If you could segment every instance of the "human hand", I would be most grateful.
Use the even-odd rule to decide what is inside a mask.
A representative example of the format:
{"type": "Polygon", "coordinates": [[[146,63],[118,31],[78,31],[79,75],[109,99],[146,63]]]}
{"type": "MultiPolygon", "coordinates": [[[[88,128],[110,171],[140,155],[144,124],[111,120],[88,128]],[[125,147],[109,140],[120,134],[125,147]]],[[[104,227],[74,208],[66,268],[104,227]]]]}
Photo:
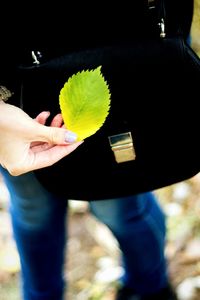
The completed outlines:
{"type": "Polygon", "coordinates": [[[17,107],[0,101],[0,164],[7,169],[10,174],[14,176],[17,176],[27,172],[52,165],[76,149],[82,142],[75,142],[76,138],[75,134],[65,129],[62,125],[62,118],[60,114],[54,117],[50,126],[44,126],[49,115],[49,112],[43,112],[34,119],[27,115],[24,111],[17,107]]]}

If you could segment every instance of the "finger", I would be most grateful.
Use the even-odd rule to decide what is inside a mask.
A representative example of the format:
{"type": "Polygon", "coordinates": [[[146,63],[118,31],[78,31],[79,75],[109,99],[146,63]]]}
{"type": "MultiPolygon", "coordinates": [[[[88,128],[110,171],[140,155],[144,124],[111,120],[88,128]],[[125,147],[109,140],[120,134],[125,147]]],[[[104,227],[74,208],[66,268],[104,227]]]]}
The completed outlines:
{"type": "Polygon", "coordinates": [[[32,165],[28,167],[28,171],[34,170],[50,166],[57,162],[63,158],[68,155],[72,152],[79,146],[84,142],[82,140],[81,142],[77,142],[69,145],[61,146],[57,145],[45,151],[43,151],[39,153],[34,153],[34,159],[32,159],[32,165]]]}
{"type": "Polygon", "coordinates": [[[81,142],[77,142],[70,145],[62,146],[57,145],[49,149],[38,154],[37,158],[36,159],[37,166],[44,164],[47,166],[54,164],[56,162],[62,158],[69,154],[73,151],[84,142],[82,140],[81,142]]]}
{"type": "Polygon", "coordinates": [[[57,114],[53,119],[50,126],[55,127],[61,127],[63,125],[63,121],[62,116],[61,114],[57,114]]]}
{"type": "Polygon", "coordinates": [[[40,142],[33,142],[30,144],[30,148],[31,148],[45,144],[49,144],[48,143],[39,141],[40,142]]]}
{"type": "Polygon", "coordinates": [[[35,119],[37,122],[44,125],[45,124],[47,120],[50,115],[50,112],[48,111],[44,111],[42,112],[38,115],[37,116],[35,119]]]}
{"type": "Polygon", "coordinates": [[[42,141],[53,144],[64,145],[70,143],[74,143],[76,140],[77,142],[77,137],[76,133],[70,131],[63,128],[60,128],[45,126],[38,124],[37,124],[38,129],[37,131],[35,130],[34,142],[35,141],[42,141]]]}
{"type": "Polygon", "coordinates": [[[41,143],[41,142],[39,143],[35,142],[31,144],[30,148],[33,153],[42,152],[40,151],[45,151],[55,146],[55,145],[50,144],[46,143],[41,143]]]}

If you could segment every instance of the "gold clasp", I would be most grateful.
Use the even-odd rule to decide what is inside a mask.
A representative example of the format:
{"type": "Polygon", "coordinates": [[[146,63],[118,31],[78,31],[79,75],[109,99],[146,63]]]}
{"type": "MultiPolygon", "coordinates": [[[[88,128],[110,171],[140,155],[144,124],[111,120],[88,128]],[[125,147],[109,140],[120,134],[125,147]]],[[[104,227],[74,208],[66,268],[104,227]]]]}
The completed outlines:
{"type": "Polygon", "coordinates": [[[115,135],[109,136],[109,141],[111,148],[114,153],[115,159],[117,163],[120,163],[129,161],[134,160],[136,159],[136,155],[133,143],[131,132],[124,132],[126,133],[122,133],[115,135]]]}

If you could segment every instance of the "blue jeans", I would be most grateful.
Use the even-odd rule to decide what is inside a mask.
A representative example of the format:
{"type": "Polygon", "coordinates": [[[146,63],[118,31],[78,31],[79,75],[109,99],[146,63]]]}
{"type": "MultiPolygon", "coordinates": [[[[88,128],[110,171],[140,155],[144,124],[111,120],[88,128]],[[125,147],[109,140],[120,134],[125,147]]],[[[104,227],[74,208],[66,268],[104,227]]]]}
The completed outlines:
{"type": "MultiPolygon", "coordinates": [[[[20,256],[21,266],[23,297],[24,300],[59,300],[63,299],[65,284],[63,277],[63,271],[65,252],[65,247],[67,239],[66,219],[67,217],[67,200],[52,194],[51,194],[42,187],[32,172],[16,177],[10,176],[5,169],[1,168],[0,170],[10,193],[10,209],[14,235],[20,256]]],[[[168,281],[167,275],[166,262],[164,255],[165,239],[166,228],[165,227],[165,217],[158,203],[157,203],[153,193],[146,193],[128,197],[90,202],[89,206],[92,213],[97,219],[107,225],[117,240],[120,246],[125,273],[123,280],[125,284],[131,287],[141,294],[145,294],[154,292],[166,286],[168,281]]]]}

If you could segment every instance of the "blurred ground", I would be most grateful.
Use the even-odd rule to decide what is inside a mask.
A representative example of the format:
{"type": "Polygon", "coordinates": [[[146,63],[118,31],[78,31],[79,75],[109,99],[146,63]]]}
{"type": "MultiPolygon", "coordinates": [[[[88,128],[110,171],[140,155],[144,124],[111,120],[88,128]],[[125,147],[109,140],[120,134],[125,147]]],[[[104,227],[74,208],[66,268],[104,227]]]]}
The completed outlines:
{"type": "MultiPolygon", "coordinates": [[[[70,205],[68,252],[66,258],[68,289],[66,296],[68,300],[113,300],[114,298],[117,278],[122,274],[123,270],[120,266],[119,258],[120,254],[117,244],[108,229],[94,219],[88,212],[86,202],[70,201],[70,205]]],[[[168,231],[167,236],[166,253],[169,264],[169,270],[172,284],[177,291],[180,300],[200,300],[200,173],[196,176],[186,181],[155,191],[157,195],[161,205],[167,216],[167,227],[168,231]]],[[[19,275],[20,270],[19,259],[12,236],[10,221],[8,210],[9,197],[5,186],[0,176],[0,300],[21,300],[20,296],[19,275]]],[[[200,0],[195,0],[195,13],[192,28],[192,47],[200,56],[200,0]]]]}
{"type": "MultiPolygon", "coordinates": [[[[120,253],[116,242],[108,229],[94,219],[88,212],[86,202],[70,201],[68,252],[66,258],[66,267],[68,271],[65,276],[68,281],[68,291],[66,296],[68,300],[113,300],[115,295],[116,281],[123,272],[119,262],[120,253]]],[[[168,232],[167,236],[166,253],[168,259],[171,282],[178,292],[180,300],[200,300],[200,192],[200,173],[195,177],[183,182],[155,191],[157,195],[161,205],[167,216],[167,226],[168,232]]],[[[19,270],[20,272],[19,260],[13,240],[8,211],[8,196],[7,191],[2,181],[0,185],[1,204],[0,211],[0,300],[20,300],[19,289],[19,270]]]]}

